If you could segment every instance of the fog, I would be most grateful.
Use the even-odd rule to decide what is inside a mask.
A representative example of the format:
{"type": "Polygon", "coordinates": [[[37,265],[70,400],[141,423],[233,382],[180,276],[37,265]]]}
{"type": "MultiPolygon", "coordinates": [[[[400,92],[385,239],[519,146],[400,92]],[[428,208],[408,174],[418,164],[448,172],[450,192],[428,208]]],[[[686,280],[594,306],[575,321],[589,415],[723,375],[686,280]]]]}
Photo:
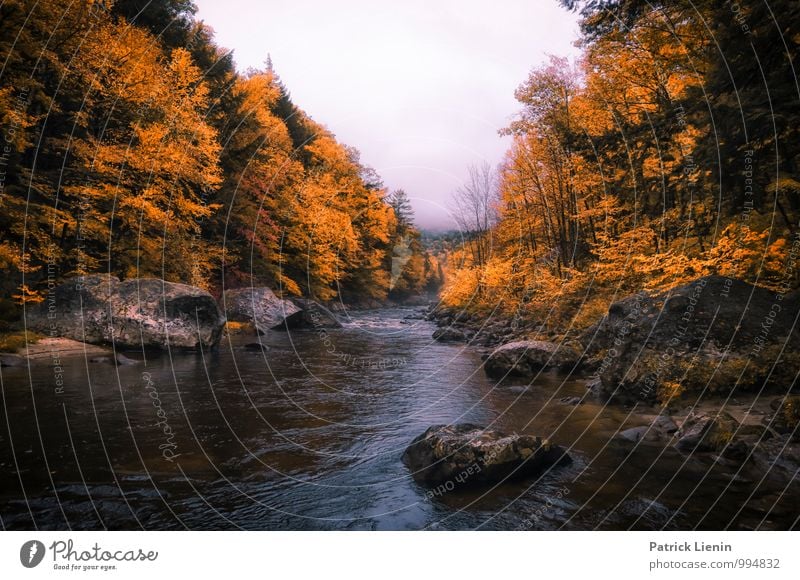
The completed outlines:
{"type": "Polygon", "coordinates": [[[498,2],[409,0],[399,3],[358,0],[330,2],[315,1],[197,0],[200,17],[215,30],[218,43],[234,51],[238,68],[263,67],[268,54],[296,104],[335,133],[340,140],[361,150],[363,162],[377,169],[390,189],[403,188],[412,199],[418,227],[434,230],[454,227],[448,209],[450,196],[466,177],[468,164],[500,163],[510,142],[497,134],[519,109],[513,90],[526,79],[529,70],[545,61],[548,54],[574,56],[578,51],[573,45],[578,33],[577,18],[554,1],[504,0],[498,2]]]}

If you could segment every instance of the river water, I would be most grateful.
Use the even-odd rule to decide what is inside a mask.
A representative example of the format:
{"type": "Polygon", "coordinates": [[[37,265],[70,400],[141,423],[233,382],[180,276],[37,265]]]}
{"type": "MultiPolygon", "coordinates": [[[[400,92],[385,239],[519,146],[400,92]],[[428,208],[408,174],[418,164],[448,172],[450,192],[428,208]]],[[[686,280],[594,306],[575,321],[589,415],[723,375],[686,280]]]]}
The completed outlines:
{"type": "Polygon", "coordinates": [[[480,350],[470,346],[432,342],[433,323],[423,320],[418,309],[389,309],[350,313],[342,330],[273,332],[261,338],[267,349],[247,349],[242,342],[225,339],[215,351],[200,353],[128,353],[145,361],[137,365],[116,367],[79,358],[29,368],[3,368],[0,425],[0,520],[4,529],[320,529],[351,530],[482,529],[738,529],[791,527],[798,513],[793,494],[708,459],[690,459],[671,448],[633,450],[612,437],[623,422],[628,426],[646,423],[626,410],[589,401],[577,407],[558,402],[561,397],[584,395],[585,381],[546,372],[531,383],[496,383],[483,376],[480,350]],[[415,484],[399,458],[409,442],[431,424],[468,422],[544,436],[568,447],[575,462],[533,479],[482,489],[433,494],[415,484]]]}

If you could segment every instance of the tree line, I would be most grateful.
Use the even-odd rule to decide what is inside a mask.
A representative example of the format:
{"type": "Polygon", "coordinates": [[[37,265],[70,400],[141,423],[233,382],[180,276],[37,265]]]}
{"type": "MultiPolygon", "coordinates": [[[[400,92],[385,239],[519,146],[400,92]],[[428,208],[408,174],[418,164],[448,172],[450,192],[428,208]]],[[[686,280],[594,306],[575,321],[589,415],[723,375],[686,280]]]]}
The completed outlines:
{"type": "Polygon", "coordinates": [[[452,266],[442,298],[451,305],[524,311],[539,316],[558,314],[587,323],[606,308],[613,294],[666,288],[709,273],[731,276],[773,288],[798,287],[796,261],[800,239],[800,98],[794,61],[800,42],[800,5],[790,1],[736,3],[704,1],[564,0],[563,5],[581,14],[581,55],[575,62],[555,57],[533,71],[515,93],[522,110],[502,133],[511,137],[512,145],[498,169],[472,170],[467,189],[457,192],[455,210],[469,239],[449,258],[452,266]],[[494,181],[480,176],[492,170],[494,181]]]}
{"type": "Polygon", "coordinates": [[[231,53],[216,45],[211,28],[195,18],[196,8],[190,0],[11,0],[0,4],[0,123],[4,135],[0,151],[0,267],[10,274],[2,281],[4,295],[19,301],[40,301],[49,281],[101,271],[124,277],[154,277],[191,284],[217,292],[224,286],[269,285],[288,295],[307,295],[320,299],[384,299],[391,292],[401,297],[427,286],[435,269],[419,243],[408,208],[395,206],[376,172],[361,162],[358,150],[340,143],[330,131],[297,107],[268,59],[263,67],[238,73],[231,53]],[[411,259],[392,283],[393,248],[405,238],[411,239],[411,259]]]}

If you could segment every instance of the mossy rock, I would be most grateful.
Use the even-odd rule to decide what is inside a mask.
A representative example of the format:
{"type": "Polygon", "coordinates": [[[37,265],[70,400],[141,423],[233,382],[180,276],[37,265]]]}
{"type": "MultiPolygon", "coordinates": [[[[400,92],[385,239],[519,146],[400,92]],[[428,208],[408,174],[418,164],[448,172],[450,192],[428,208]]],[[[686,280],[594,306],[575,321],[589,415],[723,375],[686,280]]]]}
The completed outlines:
{"type": "Polygon", "coordinates": [[[683,451],[721,451],[732,442],[734,435],[738,433],[739,423],[729,413],[721,412],[717,414],[690,414],[685,420],[677,434],[678,440],[675,447],[683,451]]]}
{"type": "Polygon", "coordinates": [[[769,423],[774,430],[781,434],[789,434],[794,442],[800,440],[800,410],[800,396],[793,395],[784,397],[780,402],[776,410],[769,423]]]}
{"type": "Polygon", "coordinates": [[[29,331],[16,331],[14,332],[0,333],[0,352],[15,353],[23,349],[28,345],[35,344],[45,336],[43,335],[29,331]]]}

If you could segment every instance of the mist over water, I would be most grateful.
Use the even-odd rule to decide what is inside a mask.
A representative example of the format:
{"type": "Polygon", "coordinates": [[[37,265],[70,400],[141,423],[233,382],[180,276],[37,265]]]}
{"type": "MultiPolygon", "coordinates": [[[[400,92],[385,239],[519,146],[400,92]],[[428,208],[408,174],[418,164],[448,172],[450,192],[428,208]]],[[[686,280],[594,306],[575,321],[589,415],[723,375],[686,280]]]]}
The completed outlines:
{"type": "Polygon", "coordinates": [[[213,27],[219,44],[233,51],[240,70],[263,67],[268,54],[275,70],[291,91],[293,98],[315,119],[324,123],[341,141],[360,150],[363,162],[377,169],[389,189],[403,189],[411,196],[419,228],[442,231],[455,227],[450,211],[450,195],[467,178],[467,165],[485,162],[495,165],[501,162],[512,141],[497,134],[520,109],[513,93],[535,64],[545,62],[548,54],[577,55],[578,16],[555,3],[508,0],[488,8],[485,3],[474,0],[430,3],[419,0],[390,4],[359,0],[331,3],[301,1],[268,3],[245,0],[198,0],[198,16],[213,27]]]}

